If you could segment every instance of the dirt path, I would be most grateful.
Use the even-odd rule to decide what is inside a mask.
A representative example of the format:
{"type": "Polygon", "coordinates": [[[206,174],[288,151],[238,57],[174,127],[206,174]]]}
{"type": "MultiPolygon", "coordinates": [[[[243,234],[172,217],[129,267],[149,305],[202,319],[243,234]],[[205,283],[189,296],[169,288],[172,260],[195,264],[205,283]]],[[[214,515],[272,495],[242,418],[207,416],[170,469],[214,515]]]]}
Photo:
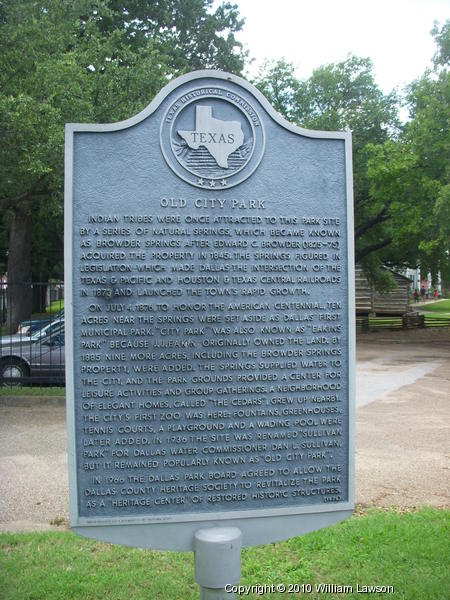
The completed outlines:
{"type": "MultiPolygon", "coordinates": [[[[422,505],[450,507],[449,459],[450,453],[450,340],[448,330],[440,331],[426,330],[422,332],[401,332],[369,334],[359,337],[357,345],[357,370],[360,393],[370,397],[356,412],[356,502],[364,506],[395,506],[412,507],[422,505]],[[378,379],[386,380],[378,390],[372,383],[378,379]],[[393,378],[386,389],[389,369],[393,378]],[[401,372],[405,375],[402,383],[401,372]]],[[[68,524],[68,485],[64,401],[27,399],[17,400],[0,397],[0,531],[55,529],[68,524]]]]}

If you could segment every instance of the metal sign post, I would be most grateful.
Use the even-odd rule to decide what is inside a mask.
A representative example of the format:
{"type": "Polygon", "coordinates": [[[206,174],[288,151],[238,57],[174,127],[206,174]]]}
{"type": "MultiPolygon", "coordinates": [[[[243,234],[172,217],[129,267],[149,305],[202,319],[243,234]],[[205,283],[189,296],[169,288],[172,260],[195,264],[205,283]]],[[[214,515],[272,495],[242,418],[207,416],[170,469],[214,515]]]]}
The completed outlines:
{"type": "Polygon", "coordinates": [[[195,577],[201,589],[201,600],[220,600],[225,598],[232,599],[237,596],[225,590],[225,585],[238,585],[241,575],[241,557],[242,533],[237,527],[214,527],[202,529],[196,532],[194,539],[195,569],[195,577]]]}

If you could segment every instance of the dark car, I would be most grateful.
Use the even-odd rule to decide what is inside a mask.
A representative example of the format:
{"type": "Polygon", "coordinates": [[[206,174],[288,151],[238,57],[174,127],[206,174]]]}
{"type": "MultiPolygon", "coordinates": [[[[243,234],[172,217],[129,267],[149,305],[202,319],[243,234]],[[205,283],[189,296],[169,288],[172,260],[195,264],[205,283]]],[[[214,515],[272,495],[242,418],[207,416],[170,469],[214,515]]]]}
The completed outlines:
{"type": "Polygon", "coordinates": [[[64,318],[64,309],[61,309],[60,311],[52,316],[45,317],[41,317],[37,319],[26,320],[21,322],[19,325],[17,333],[18,334],[31,336],[52,322],[58,319],[64,318]]]}
{"type": "Polygon", "coordinates": [[[31,341],[27,344],[11,345],[3,345],[0,349],[0,385],[6,386],[17,385],[46,384],[65,385],[65,357],[64,334],[64,322],[60,329],[35,341],[31,341]]]}

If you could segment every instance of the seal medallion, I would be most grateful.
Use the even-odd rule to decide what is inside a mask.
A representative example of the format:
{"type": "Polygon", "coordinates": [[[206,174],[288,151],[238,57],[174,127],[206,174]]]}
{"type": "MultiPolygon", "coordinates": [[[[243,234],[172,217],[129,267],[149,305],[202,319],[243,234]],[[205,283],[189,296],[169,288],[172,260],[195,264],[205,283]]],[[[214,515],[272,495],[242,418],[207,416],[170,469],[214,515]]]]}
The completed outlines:
{"type": "Polygon", "coordinates": [[[170,168],[180,177],[192,185],[205,189],[225,189],[241,183],[253,173],[261,161],[264,151],[265,140],[262,122],[252,103],[234,91],[213,85],[212,87],[199,87],[185,93],[170,105],[163,119],[160,135],[162,152],[170,168]]]}

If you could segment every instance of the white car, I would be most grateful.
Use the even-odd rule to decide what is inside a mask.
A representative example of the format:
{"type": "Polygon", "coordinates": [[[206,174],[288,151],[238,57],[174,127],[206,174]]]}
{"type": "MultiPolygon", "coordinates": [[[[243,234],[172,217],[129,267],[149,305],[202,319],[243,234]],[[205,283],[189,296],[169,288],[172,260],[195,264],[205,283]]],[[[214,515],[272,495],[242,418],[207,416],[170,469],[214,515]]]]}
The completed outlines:
{"type": "Polygon", "coordinates": [[[62,317],[54,320],[30,335],[26,333],[20,333],[1,336],[0,343],[1,347],[7,346],[10,347],[22,346],[26,347],[35,342],[48,336],[64,330],[64,318],[62,317]]]}

